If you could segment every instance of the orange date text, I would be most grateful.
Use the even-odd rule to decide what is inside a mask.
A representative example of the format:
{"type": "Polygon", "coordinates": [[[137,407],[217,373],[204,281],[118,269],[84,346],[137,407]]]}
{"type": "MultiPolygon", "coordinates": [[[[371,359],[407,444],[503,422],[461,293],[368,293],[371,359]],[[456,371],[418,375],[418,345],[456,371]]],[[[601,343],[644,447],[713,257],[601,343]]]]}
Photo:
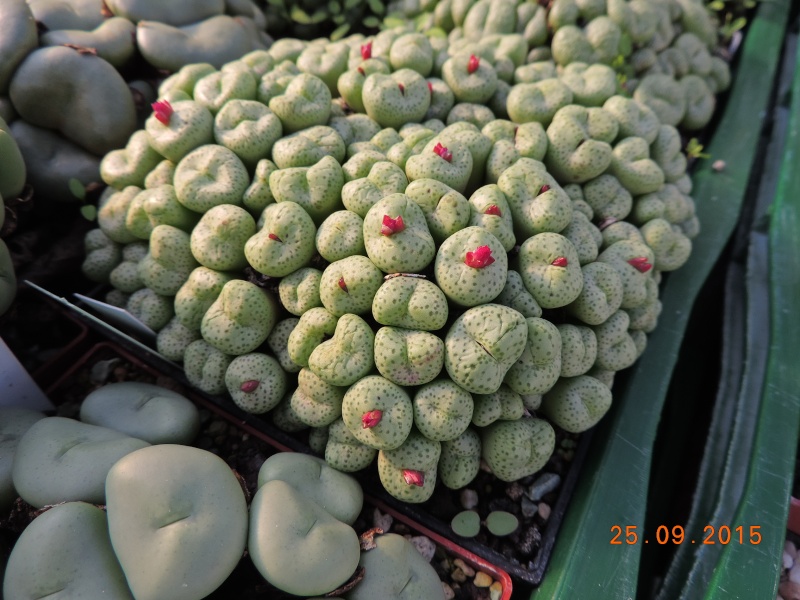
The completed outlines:
{"type": "Polygon", "coordinates": [[[661,525],[649,536],[643,536],[636,525],[613,525],[610,529],[611,534],[610,545],[634,545],[638,543],[655,543],[661,545],[673,544],[677,545],[687,543],[693,544],[712,545],[744,544],[757,545],[761,543],[762,539],[759,525],[737,526],[719,525],[721,526],[706,525],[701,536],[696,539],[689,538],[681,525],[671,526],[661,525]]]}

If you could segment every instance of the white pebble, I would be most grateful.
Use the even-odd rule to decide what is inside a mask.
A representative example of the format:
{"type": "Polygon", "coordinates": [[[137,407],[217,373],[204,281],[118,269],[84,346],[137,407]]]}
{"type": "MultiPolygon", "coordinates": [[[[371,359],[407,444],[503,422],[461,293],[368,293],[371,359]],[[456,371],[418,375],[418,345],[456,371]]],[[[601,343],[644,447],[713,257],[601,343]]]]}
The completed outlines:
{"type": "Polygon", "coordinates": [[[789,574],[789,580],[795,583],[800,584],[800,564],[796,564],[790,569],[789,574]]]}
{"type": "Polygon", "coordinates": [[[432,560],[436,550],[436,546],[434,542],[425,536],[415,536],[410,539],[411,542],[425,559],[429,562],[432,560]]]}
{"type": "Polygon", "coordinates": [[[393,521],[393,517],[388,514],[383,514],[376,508],[373,515],[373,527],[377,527],[381,529],[386,533],[390,532],[393,521]]]}
{"type": "Polygon", "coordinates": [[[442,582],[445,600],[453,600],[455,597],[455,593],[448,583],[442,582]]]}
{"type": "Polygon", "coordinates": [[[547,521],[551,513],[551,508],[547,503],[541,502],[538,507],[538,512],[543,520],[547,521]]]}
{"type": "Polygon", "coordinates": [[[797,556],[797,549],[794,543],[790,540],[786,540],[784,547],[784,552],[788,553],[795,560],[797,556]]]}
{"type": "Polygon", "coordinates": [[[466,510],[470,510],[475,508],[478,504],[479,499],[476,491],[471,489],[466,488],[461,491],[460,498],[461,503],[462,507],[466,510]]]}

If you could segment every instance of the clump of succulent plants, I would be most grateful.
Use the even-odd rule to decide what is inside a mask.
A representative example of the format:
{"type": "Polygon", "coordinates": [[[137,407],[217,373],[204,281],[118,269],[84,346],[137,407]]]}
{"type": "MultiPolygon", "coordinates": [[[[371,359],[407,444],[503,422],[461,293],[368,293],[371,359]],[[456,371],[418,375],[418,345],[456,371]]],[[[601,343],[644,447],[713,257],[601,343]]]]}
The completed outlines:
{"type": "MultiPolygon", "coordinates": [[[[104,161],[102,171],[110,187],[98,210],[98,228],[87,236],[86,276],[114,284],[129,310],[159,333],[159,349],[183,365],[190,382],[210,394],[227,394],[246,412],[270,412],[273,423],[291,433],[311,428],[312,447],[337,469],[352,472],[375,465],[388,492],[411,503],[429,499],[437,482],[456,490],[471,483],[482,461],[498,478],[510,482],[540,470],[553,452],[554,427],[576,433],[591,427],[609,410],[614,373],[635,363],[659,317],[659,275],[685,264],[699,230],[681,137],[707,122],[717,93],[729,85],[728,66],[714,55],[715,29],[703,12],[673,11],[654,3],[625,13],[621,7],[555,2],[551,8],[490,3],[392,3],[384,29],[374,35],[344,32],[364,5],[334,1],[323,6],[270,3],[270,22],[285,30],[290,19],[321,33],[332,19],[339,26],[330,40],[280,39],[269,48],[216,65],[186,66],[163,83],[144,128],[104,161]]],[[[291,490],[274,489],[278,497],[293,498],[291,490]]]]}

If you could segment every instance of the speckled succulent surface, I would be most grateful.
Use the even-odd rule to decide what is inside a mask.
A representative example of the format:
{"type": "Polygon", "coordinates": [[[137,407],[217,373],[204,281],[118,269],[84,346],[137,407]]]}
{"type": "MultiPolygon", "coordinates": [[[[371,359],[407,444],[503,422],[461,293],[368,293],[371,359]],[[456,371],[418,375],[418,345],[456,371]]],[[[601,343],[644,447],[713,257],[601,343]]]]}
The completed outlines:
{"type": "Polygon", "coordinates": [[[90,280],[115,287],[106,297],[158,332],[157,348],[167,359],[182,361],[189,381],[206,392],[225,395],[247,412],[261,413],[290,434],[310,428],[309,443],[335,469],[355,471],[374,466],[388,492],[410,503],[429,499],[438,482],[454,490],[470,484],[482,464],[508,482],[535,473],[553,452],[554,429],[577,433],[595,425],[611,405],[614,374],[634,364],[661,318],[660,275],[683,267],[700,232],[683,143],[712,116],[716,95],[731,83],[727,64],[713,54],[712,23],[695,12],[685,19],[663,8],[568,1],[548,7],[484,2],[404,5],[403,12],[421,14],[417,21],[370,36],[353,35],[335,42],[287,40],[222,65],[198,64],[182,68],[164,82],[144,127],[101,161],[98,173],[109,187],[98,204],[97,228],[86,234],[83,272],[90,280]]]}

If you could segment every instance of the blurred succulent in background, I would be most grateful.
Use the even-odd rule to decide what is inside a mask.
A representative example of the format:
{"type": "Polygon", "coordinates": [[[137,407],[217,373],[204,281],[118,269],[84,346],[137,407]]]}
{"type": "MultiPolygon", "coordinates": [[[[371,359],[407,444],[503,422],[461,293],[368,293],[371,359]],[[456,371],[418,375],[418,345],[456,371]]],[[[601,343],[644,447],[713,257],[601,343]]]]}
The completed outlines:
{"type": "Polygon", "coordinates": [[[264,10],[268,20],[270,33],[280,37],[296,37],[302,39],[311,39],[324,36],[335,41],[351,33],[367,33],[377,29],[386,11],[386,6],[382,0],[290,0],[265,0],[264,10]]]}

